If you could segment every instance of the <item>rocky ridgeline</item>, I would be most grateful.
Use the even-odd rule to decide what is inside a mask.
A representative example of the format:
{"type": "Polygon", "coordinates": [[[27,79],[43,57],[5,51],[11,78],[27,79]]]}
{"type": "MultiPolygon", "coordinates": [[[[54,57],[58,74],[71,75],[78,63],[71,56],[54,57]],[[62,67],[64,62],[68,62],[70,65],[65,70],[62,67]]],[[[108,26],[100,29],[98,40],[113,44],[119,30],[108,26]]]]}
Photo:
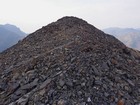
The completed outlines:
{"type": "Polygon", "coordinates": [[[136,105],[140,105],[140,52],[126,47],[125,45],[118,40],[112,36],[108,35],[97,29],[83,20],[75,17],[65,17],[55,22],[43,27],[35,32],[31,34],[27,37],[14,46],[5,51],[0,54],[0,105],[118,105],[136,105]]]}

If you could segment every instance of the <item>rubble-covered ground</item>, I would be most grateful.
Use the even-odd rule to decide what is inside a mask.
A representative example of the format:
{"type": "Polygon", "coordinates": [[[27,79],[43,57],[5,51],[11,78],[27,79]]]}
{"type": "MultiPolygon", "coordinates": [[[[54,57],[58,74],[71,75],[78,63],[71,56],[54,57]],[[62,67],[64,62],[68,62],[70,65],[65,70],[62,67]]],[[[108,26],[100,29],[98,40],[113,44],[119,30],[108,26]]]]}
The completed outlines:
{"type": "Polygon", "coordinates": [[[31,34],[14,46],[5,51],[0,54],[0,105],[116,105],[121,102],[125,105],[140,105],[140,52],[129,48],[112,36],[108,35],[97,29],[83,20],[75,17],[64,17],[55,22],[43,27],[35,32],[31,34]]]}

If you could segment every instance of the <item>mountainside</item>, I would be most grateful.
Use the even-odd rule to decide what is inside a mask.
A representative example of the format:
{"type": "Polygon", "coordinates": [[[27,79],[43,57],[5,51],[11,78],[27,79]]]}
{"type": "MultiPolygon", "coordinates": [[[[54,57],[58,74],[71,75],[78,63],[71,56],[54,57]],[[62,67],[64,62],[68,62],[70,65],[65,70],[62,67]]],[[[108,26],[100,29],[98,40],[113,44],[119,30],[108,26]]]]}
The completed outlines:
{"type": "Polygon", "coordinates": [[[123,42],[123,43],[132,48],[134,48],[140,50],[140,30],[139,29],[127,28],[122,29],[124,28],[112,28],[114,27],[111,28],[103,29],[104,32],[109,34],[113,35],[123,42]]]}
{"type": "Polygon", "coordinates": [[[85,21],[81,19],[74,17],[64,17],[55,22],[43,27],[35,32],[29,35],[17,44],[5,51],[0,54],[0,104],[5,105],[71,105],[116,105],[120,103],[125,103],[125,105],[140,105],[140,52],[126,47],[126,46],[114,37],[103,32],[99,30],[85,21]]]}
{"type": "Polygon", "coordinates": [[[10,47],[18,42],[19,40],[24,38],[26,34],[20,30],[20,29],[13,25],[7,24],[5,25],[0,25],[0,52],[10,47]]]}
{"type": "Polygon", "coordinates": [[[0,25],[1,26],[6,29],[13,32],[22,36],[25,36],[27,34],[25,33],[24,32],[19,29],[21,28],[19,28],[14,25],[8,24],[4,24],[6,25],[0,25]]]}

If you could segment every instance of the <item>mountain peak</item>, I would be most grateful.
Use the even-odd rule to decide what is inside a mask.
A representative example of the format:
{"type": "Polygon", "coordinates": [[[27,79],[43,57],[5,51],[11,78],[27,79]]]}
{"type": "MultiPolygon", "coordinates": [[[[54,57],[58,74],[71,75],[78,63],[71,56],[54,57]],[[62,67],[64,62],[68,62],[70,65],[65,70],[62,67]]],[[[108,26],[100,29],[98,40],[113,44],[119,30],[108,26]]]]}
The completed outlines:
{"type": "Polygon", "coordinates": [[[10,24],[6,24],[4,25],[0,25],[0,52],[3,51],[8,48],[17,43],[17,42],[25,37],[25,33],[21,31],[18,27],[10,24]]]}
{"type": "Polygon", "coordinates": [[[69,23],[74,23],[72,24],[76,23],[74,24],[78,23],[81,24],[82,23],[86,23],[84,24],[88,23],[84,20],[77,17],[71,16],[64,16],[66,17],[62,17],[62,18],[57,20],[57,22],[61,22],[66,23],[64,22],[69,23]]]}
{"type": "Polygon", "coordinates": [[[84,20],[76,17],[70,16],[66,16],[62,18],[57,20],[57,21],[50,24],[46,26],[43,26],[43,28],[38,30],[42,31],[43,29],[44,33],[46,29],[47,33],[49,30],[50,32],[61,31],[59,30],[63,31],[68,29],[69,30],[74,28],[82,30],[83,29],[84,30],[91,31],[92,29],[92,32],[94,28],[94,30],[97,29],[93,26],[89,24],[84,20]]]}
{"type": "Polygon", "coordinates": [[[2,26],[4,27],[4,28],[8,30],[13,32],[22,36],[25,36],[27,34],[25,33],[24,32],[20,30],[20,28],[14,25],[8,23],[2,26]]]}
{"type": "Polygon", "coordinates": [[[117,102],[120,103],[120,100],[125,100],[123,101],[126,105],[131,104],[135,104],[139,103],[139,93],[140,58],[140,52],[127,48],[126,46],[114,37],[106,34],[89,24],[85,21],[81,19],[74,17],[64,17],[55,22],[43,27],[35,32],[29,35],[24,39],[14,46],[0,54],[0,104],[5,105],[12,105],[16,104],[29,105],[35,104],[39,105],[43,104],[56,105],[68,105],[66,104],[75,105],[93,105],[91,104],[102,105],[100,104],[108,105],[112,104],[117,105],[117,102]]]}

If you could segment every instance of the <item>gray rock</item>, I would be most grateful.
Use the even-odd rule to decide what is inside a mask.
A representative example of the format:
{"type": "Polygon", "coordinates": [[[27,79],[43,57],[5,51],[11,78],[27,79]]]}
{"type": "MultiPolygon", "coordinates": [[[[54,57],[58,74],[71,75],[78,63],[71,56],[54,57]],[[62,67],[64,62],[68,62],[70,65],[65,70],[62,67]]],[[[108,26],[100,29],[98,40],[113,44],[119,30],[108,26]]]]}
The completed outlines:
{"type": "Polygon", "coordinates": [[[22,90],[20,87],[16,92],[15,90],[15,95],[18,96],[20,96],[28,92],[26,91],[28,90],[22,90]]]}
{"type": "Polygon", "coordinates": [[[1,82],[0,85],[0,92],[4,91],[7,87],[7,86],[5,82],[1,82]]]}
{"type": "Polygon", "coordinates": [[[109,96],[109,94],[105,92],[104,91],[104,96],[107,97],[109,96]]]}
{"type": "Polygon", "coordinates": [[[53,79],[48,79],[46,80],[41,84],[39,89],[42,89],[48,85],[52,80],[53,79]]]}
{"type": "Polygon", "coordinates": [[[66,105],[66,101],[62,99],[58,101],[57,104],[58,105],[66,105]]]}
{"type": "Polygon", "coordinates": [[[38,85],[38,81],[37,77],[34,81],[21,87],[22,90],[25,90],[30,89],[38,85]]]}
{"type": "Polygon", "coordinates": [[[8,89],[9,93],[10,94],[14,92],[20,87],[19,83],[15,82],[16,83],[12,83],[10,84],[8,89]]]}
{"type": "Polygon", "coordinates": [[[93,70],[95,74],[96,75],[100,75],[99,71],[97,70],[95,66],[91,65],[93,70]]]}
{"type": "Polygon", "coordinates": [[[65,83],[61,78],[59,81],[59,85],[62,87],[63,87],[65,83]]]}
{"type": "Polygon", "coordinates": [[[127,79],[127,81],[131,86],[135,86],[135,84],[129,79],[127,79]]]}
{"type": "Polygon", "coordinates": [[[81,105],[86,105],[86,102],[82,102],[82,103],[79,104],[81,105]]]}
{"type": "Polygon", "coordinates": [[[91,102],[91,98],[89,96],[87,99],[87,102],[91,102]]]}
{"type": "Polygon", "coordinates": [[[102,67],[104,70],[108,70],[109,68],[107,64],[108,63],[103,62],[102,67]]]}
{"type": "Polygon", "coordinates": [[[66,82],[66,86],[67,85],[71,87],[73,86],[73,83],[71,79],[70,79],[66,82]]]}

